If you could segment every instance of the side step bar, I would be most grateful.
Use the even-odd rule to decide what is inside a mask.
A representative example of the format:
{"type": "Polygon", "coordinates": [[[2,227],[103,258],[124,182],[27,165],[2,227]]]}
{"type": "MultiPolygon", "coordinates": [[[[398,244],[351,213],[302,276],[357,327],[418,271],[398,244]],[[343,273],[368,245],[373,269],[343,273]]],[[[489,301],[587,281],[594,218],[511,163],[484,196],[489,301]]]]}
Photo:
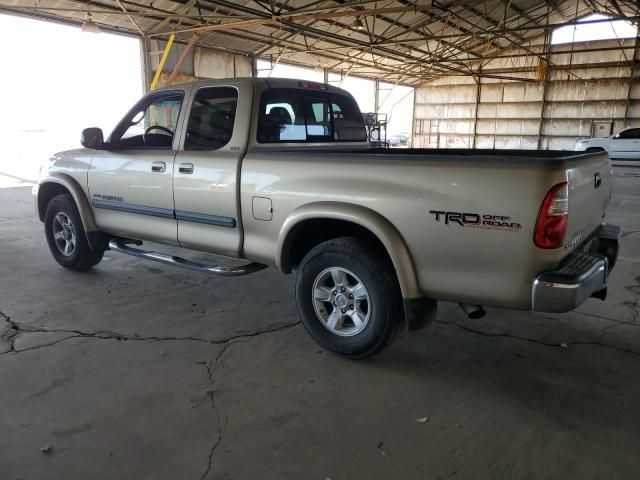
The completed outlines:
{"type": "Polygon", "coordinates": [[[180,257],[167,255],[128,246],[127,243],[134,243],[138,244],[139,242],[131,240],[111,238],[108,243],[109,249],[129,255],[143,258],[165,264],[197,271],[222,276],[232,277],[246,275],[265,269],[267,265],[256,263],[251,263],[235,266],[221,266],[204,264],[184,259],[180,257]]]}

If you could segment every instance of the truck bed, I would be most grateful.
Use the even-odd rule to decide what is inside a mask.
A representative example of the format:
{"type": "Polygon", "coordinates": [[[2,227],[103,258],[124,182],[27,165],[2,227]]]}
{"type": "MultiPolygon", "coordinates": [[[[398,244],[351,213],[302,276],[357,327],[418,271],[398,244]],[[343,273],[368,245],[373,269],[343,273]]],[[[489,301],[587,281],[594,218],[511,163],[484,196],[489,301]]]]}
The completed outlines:
{"type": "Polygon", "coordinates": [[[392,224],[407,244],[417,268],[420,285],[425,296],[452,301],[524,309],[531,309],[531,284],[536,275],[554,267],[585,241],[601,225],[610,193],[610,164],[606,153],[600,152],[501,150],[437,149],[398,149],[338,148],[334,145],[308,147],[287,145],[252,149],[247,152],[242,168],[243,202],[250,204],[253,198],[269,194],[273,199],[273,220],[267,227],[244,210],[245,250],[250,258],[263,261],[264,245],[269,243],[253,233],[269,228],[272,237],[277,238],[284,219],[279,213],[291,211],[308,202],[339,202],[361,206],[376,212],[392,224]],[[551,250],[538,249],[533,239],[537,216],[547,192],[563,182],[568,182],[569,194],[568,224],[563,247],[551,250]],[[446,212],[481,219],[482,225],[448,223],[435,212],[446,212]],[[595,174],[600,176],[600,188],[594,188],[595,174]],[[488,218],[497,220],[487,227],[484,220],[488,218]]]}

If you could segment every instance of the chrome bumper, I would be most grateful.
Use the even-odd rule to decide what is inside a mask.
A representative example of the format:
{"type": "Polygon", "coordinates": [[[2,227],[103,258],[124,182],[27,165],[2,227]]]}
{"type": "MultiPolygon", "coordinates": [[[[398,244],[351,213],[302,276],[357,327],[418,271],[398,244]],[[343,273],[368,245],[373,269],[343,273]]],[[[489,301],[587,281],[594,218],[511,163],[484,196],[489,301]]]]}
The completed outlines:
{"type": "Polygon", "coordinates": [[[558,313],[573,310],[588,298],[595,297],[604,300],[606,297],[607,279],[615,264],[618,252],[618,241],[620,234],[620,227],[604,223],[591,239],[578,251],[572,253],[562,261],[558,268],[539,274],[533,283],[532,292],[532,310],[542,312],[551,312],[558,313]]]}

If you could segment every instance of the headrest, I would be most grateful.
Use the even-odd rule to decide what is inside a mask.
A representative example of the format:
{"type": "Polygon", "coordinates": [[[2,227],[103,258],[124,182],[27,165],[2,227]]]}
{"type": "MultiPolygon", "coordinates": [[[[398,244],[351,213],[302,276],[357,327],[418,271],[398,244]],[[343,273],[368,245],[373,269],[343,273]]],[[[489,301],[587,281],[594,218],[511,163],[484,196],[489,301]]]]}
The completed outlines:
{"type": "Polygon", "coordinates": [[[278,123],[283,124],[292,124],[292,120],[290,115],[287,109],[283,107],[272,107],[269,112],[271,120],[278,123]]]}

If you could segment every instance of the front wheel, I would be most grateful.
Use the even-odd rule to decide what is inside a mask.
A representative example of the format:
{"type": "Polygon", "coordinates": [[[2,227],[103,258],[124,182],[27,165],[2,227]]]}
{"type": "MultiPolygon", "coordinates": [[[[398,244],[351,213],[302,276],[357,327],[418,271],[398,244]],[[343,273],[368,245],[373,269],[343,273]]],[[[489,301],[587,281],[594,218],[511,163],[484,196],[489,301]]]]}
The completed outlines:
{"type": "Polygon", "coordinates": [[[104,253],[104,248],[91,249],[88,243],[81,219],[73,198],[68,194],[61,194],[51,199],[45,213],[45,233],[49,248],[55,260],[63,267],[78,271],[88,270],[100,262],[104,253]]]}
{"type": "Polygon", "coordinates": [[[394,269],[384,253],[354,237],[344,237],[324,242],[313,248],[303,259],[298,270],[296,284],[296,297],[298,312],[307,331],[317,343],[328,350],[348,357],[363,358],[377,353],[393,340],[402,321],[402,299],[394,269]]]}

